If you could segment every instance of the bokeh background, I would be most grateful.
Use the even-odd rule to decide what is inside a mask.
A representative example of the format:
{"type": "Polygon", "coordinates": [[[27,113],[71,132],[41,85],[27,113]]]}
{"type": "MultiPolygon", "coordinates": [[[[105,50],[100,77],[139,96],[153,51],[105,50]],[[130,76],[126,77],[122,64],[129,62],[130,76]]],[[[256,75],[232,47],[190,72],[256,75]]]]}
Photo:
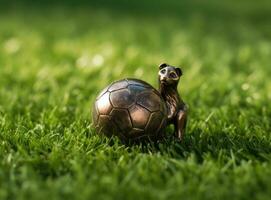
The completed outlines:
{"type": "Polygon", "coordinates": [[[12,1],[1,1],[0,9],[0,199],[9,199],[145,199],[270,199],[271,193],[271,140],[270,136],[271,102],[271,2],[267,0],[255,1],[176,0],[130,0],[100,0],[36,1],[32,0],[12,1]],[[184,73],[178,89],[190,107],[190,117],[187,133],[182,144],[169,139],[157,145],[126,147],[116,139],[107,139],[96,135],[90,120],[91,105],[99,91],[114,80],[129,77],[142,79],[157,87],[157,76],[158,66],[162,61],[183,68],[184,73]]]}

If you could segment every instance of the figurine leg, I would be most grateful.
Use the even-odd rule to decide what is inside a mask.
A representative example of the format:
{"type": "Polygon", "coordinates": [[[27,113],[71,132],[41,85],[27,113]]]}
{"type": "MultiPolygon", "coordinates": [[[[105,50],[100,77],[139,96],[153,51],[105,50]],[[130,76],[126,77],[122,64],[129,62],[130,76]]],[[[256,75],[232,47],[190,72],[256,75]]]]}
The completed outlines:
{"type": "Polygon", "coordinates": [[[180,110],[177,115],[176,118],[175,125],[175,129],[176,137],[180,140],[182,140],[184,135],[187,121],[187,115],[186,111],[182,110],[180,110]]]}

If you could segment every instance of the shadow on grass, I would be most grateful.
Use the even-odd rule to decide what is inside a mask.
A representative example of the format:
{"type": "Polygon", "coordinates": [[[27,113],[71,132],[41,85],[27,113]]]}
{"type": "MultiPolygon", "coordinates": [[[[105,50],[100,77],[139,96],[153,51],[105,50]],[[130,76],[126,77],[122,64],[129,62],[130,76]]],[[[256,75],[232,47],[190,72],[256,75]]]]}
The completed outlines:
{"type": "Polygon", "coordinates": [[[168,138],[163,141],[159,143],[154,143],[147,145],[141,145],[142,152],[147,153],[151,152],[154,153],[160,153],[176,159],[185,159],[191,156],[191,154],[194,154],[198,162],[201,163],[205,160],[205,157],[209,157],[214,160],[221,162],[225,162],[230,159],[235,159],[236,164],[240,164],[242,160],[249,161],[248,160],[261,162],[270,161],[271,159],[270,152],[271,154],[271,148],[270,141],[266,138],[262,138],[254,136],[236,135],[228,135],[227,133],[219,132],[214,133],[211,135],[207,135],[203,133],[198,132],[192,134],[185,137],[183,142],[179,142],[173,138],[168,138]]]}

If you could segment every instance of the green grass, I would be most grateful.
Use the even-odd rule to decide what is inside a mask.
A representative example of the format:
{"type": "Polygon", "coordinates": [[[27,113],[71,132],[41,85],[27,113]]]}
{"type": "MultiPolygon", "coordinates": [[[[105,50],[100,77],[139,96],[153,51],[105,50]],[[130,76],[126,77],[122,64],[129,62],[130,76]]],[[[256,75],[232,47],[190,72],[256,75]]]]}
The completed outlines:
{"type": "Polygon", "coordinates": [[[0,13],[0,199],[219,199],[271,199],[271,103],[271,66],[271,39],[270,16],[258,9],[254,10],[252,4],[242,16],[242,6],[232,8],[234,13],[240,13],[237,17],[231,16],[231,12],[217,14],[223,6],[217,9],[207,5],[200,10],[182,13],[152,13],[143,12],[139,15],[134,12],[106,8],[58,7],[24,7],[5,9],[0,13]],[[108,139],[97,136],[91,126],[90,115],[91,104],[99,91],[112,81],[126,77],[135,77],[146,81],[157,87],[157,65],[164,61],[183,68],[184,74],[179,86],[183,98],[190,106],[189,125],[183,143],[167,140],[158,145],[126,147],[116,139],[108,139]]]}

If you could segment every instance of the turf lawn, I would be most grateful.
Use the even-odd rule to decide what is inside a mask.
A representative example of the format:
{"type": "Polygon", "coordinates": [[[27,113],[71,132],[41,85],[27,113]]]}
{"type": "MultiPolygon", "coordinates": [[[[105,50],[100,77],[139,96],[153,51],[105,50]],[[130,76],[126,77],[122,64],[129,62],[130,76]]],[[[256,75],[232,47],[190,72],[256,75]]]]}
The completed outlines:
{"type": "MultiPolygon", "coordinates": [[[[161,1],[154,5],[147,2],[143,10],[135,3],[131,5],[124,3],[122,8],[113,4],[89,6],[72,5],[62,6],[17,6],[13,4],[7,8],[1,7],[0,18],[0,199],[209,199],[271,199],[271,65],[271,4],[266,1],[262,4],[242,1],[236,4],[227,3],[191,4],[165,6],[161,1]],[[91,105],[97,93],[112,81],[126,77],[132,77],[142,79],[157,87],[157,65],[164,61],[183,68],[184,74],[180,82],[179,88],[184,100],[190,105],[190,115],[187,133],[182,143],[168,139],[158,144],[151,144],[147,146],[124,146],[116,138],[108,139],[97,136],[91,125],[90,116],[91,105]]],[[[169,127],[168,134],[173,130],[169,127]]]]}

